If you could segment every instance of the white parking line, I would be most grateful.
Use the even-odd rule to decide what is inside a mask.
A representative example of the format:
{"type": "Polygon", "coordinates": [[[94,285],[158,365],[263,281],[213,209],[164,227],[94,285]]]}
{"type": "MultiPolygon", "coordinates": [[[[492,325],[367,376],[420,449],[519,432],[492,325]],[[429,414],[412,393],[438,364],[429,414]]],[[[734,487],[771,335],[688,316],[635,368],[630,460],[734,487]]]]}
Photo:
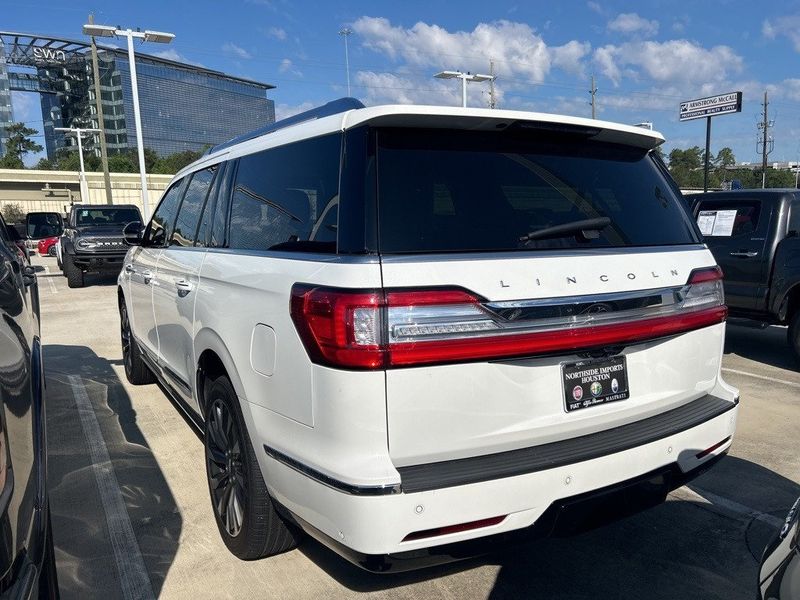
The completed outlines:
{"type": "Polygon", "coordinates": [[[771,377],[760,375],[753,373],[748,372],[735,369],[725,368],[720,369],[724,372],[747,376],[758,379],[766,381],[773,382],[793,387],[800,388],[800,383],[793,382],[786,380],[778,379],[771,377]]]}
{"type": "Polygon", "coordinates": [[[51,293],[55,294],[59,292],[58,291],[53,280],[52,280],[50,271],[48,266],[46,265],[45,264],[44,269],[45,273],[47,277],[47,281],[49,285],[51,293]]]}
{"type": "Polygon", "coordinates": [[[784,523],[783,519],[762,512],[695,486],[693,490],[685,486],[673,492],[672,495],[684,500],[698,501],[705,504],[720,507],[725,510],[749,519],[757,519],[779,530],[784,523]]]}
{"type": "Polygon", "coordinates": [[[142,600],[155,598],[147,572],[119,486],[97,418],[85,387],[79,375],[69,375],[68,379],[76,404],[104,511],[123,596],[127,600],[142,600]]]}

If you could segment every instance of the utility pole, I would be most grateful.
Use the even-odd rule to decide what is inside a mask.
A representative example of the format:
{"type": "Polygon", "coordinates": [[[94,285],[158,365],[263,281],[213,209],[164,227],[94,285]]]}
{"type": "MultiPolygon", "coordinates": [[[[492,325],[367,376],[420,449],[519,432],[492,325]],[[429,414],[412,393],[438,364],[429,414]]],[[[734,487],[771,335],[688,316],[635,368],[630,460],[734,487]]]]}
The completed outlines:
{"type": "Polygon", "coordinates": [[[348,97],[352,96],[351,95],[350,72],[349,63],[348,40],[349,36],[353,33],[351,29],[346,27],[337,32],[344,38],[345,46],[346,72],[347,83],[348,97]]]}
{"type": "Polygon", "coordinates": [[[591,99],[590,105],[591,104],[592,119],[596,119],[596,104],[595,97],[598,90],[595,85],[595,79],[593,74],[591,77],[591,87],[590,91],[591,99]]]}
{"type": "MultiPolygon", "coordinates": [[[[102,166],[107,204],[113,204],[108,161],[107,147],[105,135],[105,129],[100,80],[97,48],[94,36],[90,36],[95,98],[96,107],[98,118],[99,136],[102,166]]],[[[93,14],[89,14],[88,23],[94,24],[93,14]]]]}
{"type": "Polygon", "coordinates": [[[761,132],[761,139],[757,141],[757,152],[760,145],[760,151],[762,155],[762,189],[766,188],[767,158],[774,148],[774,139],[769,134],[769,129],[774,125],[774,121],[769,121],[768,116],[768,94],[765,90],[763,103],[762,120],[758,125],[761,132]]]}
{"type": "Polygon", "coordinates": [[[494,61],[490,59],[490,84],[489,97],[490,95],[489,108],[491,109],[496,109],[495,88],[494,61]]]}

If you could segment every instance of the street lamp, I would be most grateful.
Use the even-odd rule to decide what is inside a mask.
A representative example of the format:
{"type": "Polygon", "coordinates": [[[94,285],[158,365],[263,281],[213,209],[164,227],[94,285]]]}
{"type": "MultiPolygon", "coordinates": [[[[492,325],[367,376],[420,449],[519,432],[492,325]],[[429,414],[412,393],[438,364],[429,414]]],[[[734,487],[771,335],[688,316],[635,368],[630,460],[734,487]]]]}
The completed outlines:
{"type": "Polygon", "coordinates": [[[349,64],[348,43],[349,36],[353,33],[351,29],[345,27],[338,32],[340,36],[344,37],[345,47],[346,71],[347,83],[348,97],[352,96],[351,95],[350,74],[349,64]]]}
{"type": "Polygon", "coordinates": [[[79,182],[81,198],[81,202],[88,202],[88,188],[85,176],[84,160],[83,156],[82,137],[84,133],[97,133],[102,131],[100,129],[92,128],[66,127],[57,127],[53,130],[63,132],[66,134],[74,134],[77,139],[80,169],[79,176],[79,182]]]}
{"type": "Polygon", "coordinates": [[[138,155],[141,181],[143,210],[143,216],[146,221],[149,216],[149,206],[145,167],[143,137],[138,95],[138,88],[133,41],[134,38],[140,39],[144,42],[169,43],[174,39],[175,35],[170,33],[146,30],[142,32],[110,26],[91,24],[83,25],[83,35],[101,37],[127,37],[127,45],[131,82],[138,155]]]}
{"type": "Polygon", "coordinates": [[[467,107],[467,81],[480,82],[491,81],[496,78],[492,75],[476,74],[466,73],[459,71],[442,71],[433,76],[440,79],[461,79],[462,85],[462,107],[467,107]]]}

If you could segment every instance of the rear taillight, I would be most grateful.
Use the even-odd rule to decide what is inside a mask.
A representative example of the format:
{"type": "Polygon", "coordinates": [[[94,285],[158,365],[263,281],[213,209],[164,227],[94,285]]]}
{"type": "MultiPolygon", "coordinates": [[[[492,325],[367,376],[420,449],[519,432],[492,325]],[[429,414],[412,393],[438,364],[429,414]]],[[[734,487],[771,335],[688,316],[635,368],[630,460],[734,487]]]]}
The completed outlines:
{"type": "MultiPolygon", "coordinates": [[[[635,343],[694,330],[724,321],[727,315],[722,287],[722,272],[716,267],[693,271],[686,286],[655,293],[660,302],[631,308],[621,304],[622,309],[605,312],[563,310],[561,317],[533,318],[509,318],[503,315],[503,303],[487,304],[475,294],[457,288],[406,290],[352,290],[296,285],[292,288],[291,315],[301,338],[313,362],[349,369],[375,369],[521,357],[568,352],[615,345],[635,343]]],[[[564,307],[556,298],[547,307],[564,307]]],[[[611,301],[592,304],[614,305],[611,301]]],[[[546,301],[535,301],[539,307],[546,301]]]]}

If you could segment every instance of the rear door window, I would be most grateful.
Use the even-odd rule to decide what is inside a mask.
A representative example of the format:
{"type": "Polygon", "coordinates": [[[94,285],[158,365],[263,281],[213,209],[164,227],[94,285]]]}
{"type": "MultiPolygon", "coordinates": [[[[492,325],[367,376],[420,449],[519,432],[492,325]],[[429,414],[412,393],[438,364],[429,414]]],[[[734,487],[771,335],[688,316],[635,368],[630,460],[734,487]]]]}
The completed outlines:
{"type": "Polygon", "coordinates": [[[239,159],[230,213],[229,247],[239,249],[336,253],[339,173],[341,133],[302,141],[246,156],[239,159]]]}
{"type": "Polygon", "coordinates": [[[748,237],[757,231],[762,211],[761,200],[727,200],[721,199],[701,201],[698,206],[697,219],[698,226],[704,237],[726,237],[731,238],[748,237]]]}
{"type": "Polygon", "coordinates": [[[196,172],[192,176],[180,206],[171,239],[170,245],[185,246],[190,246],[194,244],[202,210],[212,184],[217,169],[216,165],[196,172]]]}
{"type": "Polygon", "coordinates": [[[673,187],[646,150],[590,141],[584,136],[518,131],[492,133],[411,129],[383,129],[378,131],[378,172],[379,248],[384,253],[507,251],[566,248],[651,246],[698,243],[693,226],[673,187]],[[606,224],[597,231],[577,229],[564,233],[553,233],[553,227],[598,220],[606,224]]]}

